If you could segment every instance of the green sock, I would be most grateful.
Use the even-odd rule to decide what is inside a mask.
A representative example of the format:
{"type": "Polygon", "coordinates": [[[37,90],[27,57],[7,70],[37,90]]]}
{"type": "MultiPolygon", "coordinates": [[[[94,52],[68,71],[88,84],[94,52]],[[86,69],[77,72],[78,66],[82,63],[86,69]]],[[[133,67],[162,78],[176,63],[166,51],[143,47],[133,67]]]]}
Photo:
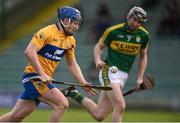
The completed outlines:
{"type": "Polygon", "coordinates": [[[75,100],[79,103],[81,104],[82,100],[85,98],[81,93],[77,92],[71,92],[67,95],[70,97],[75,100]]]}

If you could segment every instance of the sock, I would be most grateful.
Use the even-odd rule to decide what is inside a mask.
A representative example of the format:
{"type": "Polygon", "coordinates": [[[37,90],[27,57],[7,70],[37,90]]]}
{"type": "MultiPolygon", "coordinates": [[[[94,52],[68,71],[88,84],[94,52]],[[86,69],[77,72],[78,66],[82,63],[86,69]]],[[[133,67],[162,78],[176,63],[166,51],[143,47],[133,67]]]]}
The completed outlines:
{"type": "Polygon", "coordinates": [[[81,104],[82,100],[85,98],[81,93],[77,92],[71,92],[67,95],[70,97],[75,100],[79,103],[81,104]]]}

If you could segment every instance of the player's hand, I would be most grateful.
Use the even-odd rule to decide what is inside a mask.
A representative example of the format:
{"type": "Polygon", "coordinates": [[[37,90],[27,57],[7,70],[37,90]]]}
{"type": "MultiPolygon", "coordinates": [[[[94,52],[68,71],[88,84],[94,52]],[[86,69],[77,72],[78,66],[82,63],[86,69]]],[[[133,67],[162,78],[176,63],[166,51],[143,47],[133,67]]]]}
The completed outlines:
{"type": "MultiPolygon", "coordinates": [[[[96,89],[89,87],[84,87],[84,90],[90,95],[94,96],[99,93],[96,89]]],[[[85,83],[85,85],[92,85],[89,83],[85,83]]]]}
{"type": "Polygon", "coordinates": [[[47,83],[47,84],[52,82],[52,80],[51,82],[52,78],[48,76],[48,75],[44,73],[45,74],[43,74],[38,77],[42,82],[47,83]]]}
{"type": "Polygon", "coordinates": [[[136,92],[137,91],[138,93],[141,89],[140,88],[140,85],[144,82],[141,80],[137,80],[136,92]]]}
{"type": "Polygon", "coordinates": [[[106,63],[104,61],[100,60],[99,60],[97,61],[96,62],[96,68],[99,69],[99,70],[103,68],[106,63]]]}

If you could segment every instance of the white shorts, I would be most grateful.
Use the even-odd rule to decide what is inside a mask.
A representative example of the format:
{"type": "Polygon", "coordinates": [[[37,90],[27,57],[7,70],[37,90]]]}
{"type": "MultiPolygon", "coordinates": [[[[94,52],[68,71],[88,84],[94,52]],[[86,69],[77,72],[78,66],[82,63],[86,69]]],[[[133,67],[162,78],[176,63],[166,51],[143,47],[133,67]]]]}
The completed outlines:
{"type": "MultiPolygon", "coordinates": [[[[120,84],[123,89],[128,78],[128,74],[124,72],[119,70],[115,73],[113,73],[109,70],[106,72],[108,72],[107,75],[108,81],[109,79],[109,84],[114,83],[119,83],[120,84]]],[[[103,78],[102,75],[102,70],[100,70],[99,75],[99,81],[102,86],[104,86],[104,82],[105,83],[103,78]]]]}

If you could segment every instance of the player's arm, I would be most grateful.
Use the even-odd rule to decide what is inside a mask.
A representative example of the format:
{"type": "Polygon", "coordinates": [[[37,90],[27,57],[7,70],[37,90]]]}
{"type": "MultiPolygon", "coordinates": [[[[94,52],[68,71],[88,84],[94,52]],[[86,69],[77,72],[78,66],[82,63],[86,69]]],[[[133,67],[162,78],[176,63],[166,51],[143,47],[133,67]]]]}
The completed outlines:
{"type": "Polygon", "coordinates": [[[83,75],[79,66],[76,61],[75,52],[75,47],[76,47],[75,43],[75,39],[73,39],[72,42],[72,47],[67,50],[65,54],[66,62],[68,66],[69,71],[71,72],[74,78],[78,81],[80,82],[78,83],[84,84],[88,84],[83,76],[83,75]]]}
{"type": "Polygon", "coordinates": [[[37,52],[39,49],[36,45],[31,42],[30,42],[26,49],[25,49],[24,53],[26,57],[28,60],[29,64],[31,64],[36,71],[40,76],[40,79],[45,82],[50,80],[50,77],[47,75],[45,73],[41,65],[40,64],[37,54],[37,52]]]}
{"type": "MultiPolygon", "coordinates": [[[[75,57],[69,58],[70,57],[66,55],[66,60],[68,67],[69,70],[73,75],[76,80],[80,82],[78,83],[85,84],[90,84],[90,83],[86,81],[83,75],[79,66],[76,61],[75,57]]],[[[91,95],[96,95],[98,93],[95,89],[87,87],[84,87],[85,91],[89,93],[91,95]]]]}
{"type": "Polygon", "coordinates": [[[147,56],[148,44],[147,47],[144,49],[140,49],[139,59],[138,66],[139,67],[138,71],[137,82],[139,86],[143,81],[143,78],[144,74],[147,64],[147,56]]]}
{"type": "Polygon", "coordinates": [[[102,69],[102,68],[105,64],[105,63],[101,58],[103,51],[103,49],[107,46],[103,43],[102,38],[100,38],[100,39],[96,45],[95,44],[94,51],[94,58],[97,70],[98,69],[102,69]]]}
{"type": "Polygon", "coordinates": [[[68,67],[69,71],[73,74],[74,78],[82,84],[88,84],[83,76],[83,75],[79,66],[76,61],[75,57],[68,58],[66,55],[66,60],[68,67]]]}

